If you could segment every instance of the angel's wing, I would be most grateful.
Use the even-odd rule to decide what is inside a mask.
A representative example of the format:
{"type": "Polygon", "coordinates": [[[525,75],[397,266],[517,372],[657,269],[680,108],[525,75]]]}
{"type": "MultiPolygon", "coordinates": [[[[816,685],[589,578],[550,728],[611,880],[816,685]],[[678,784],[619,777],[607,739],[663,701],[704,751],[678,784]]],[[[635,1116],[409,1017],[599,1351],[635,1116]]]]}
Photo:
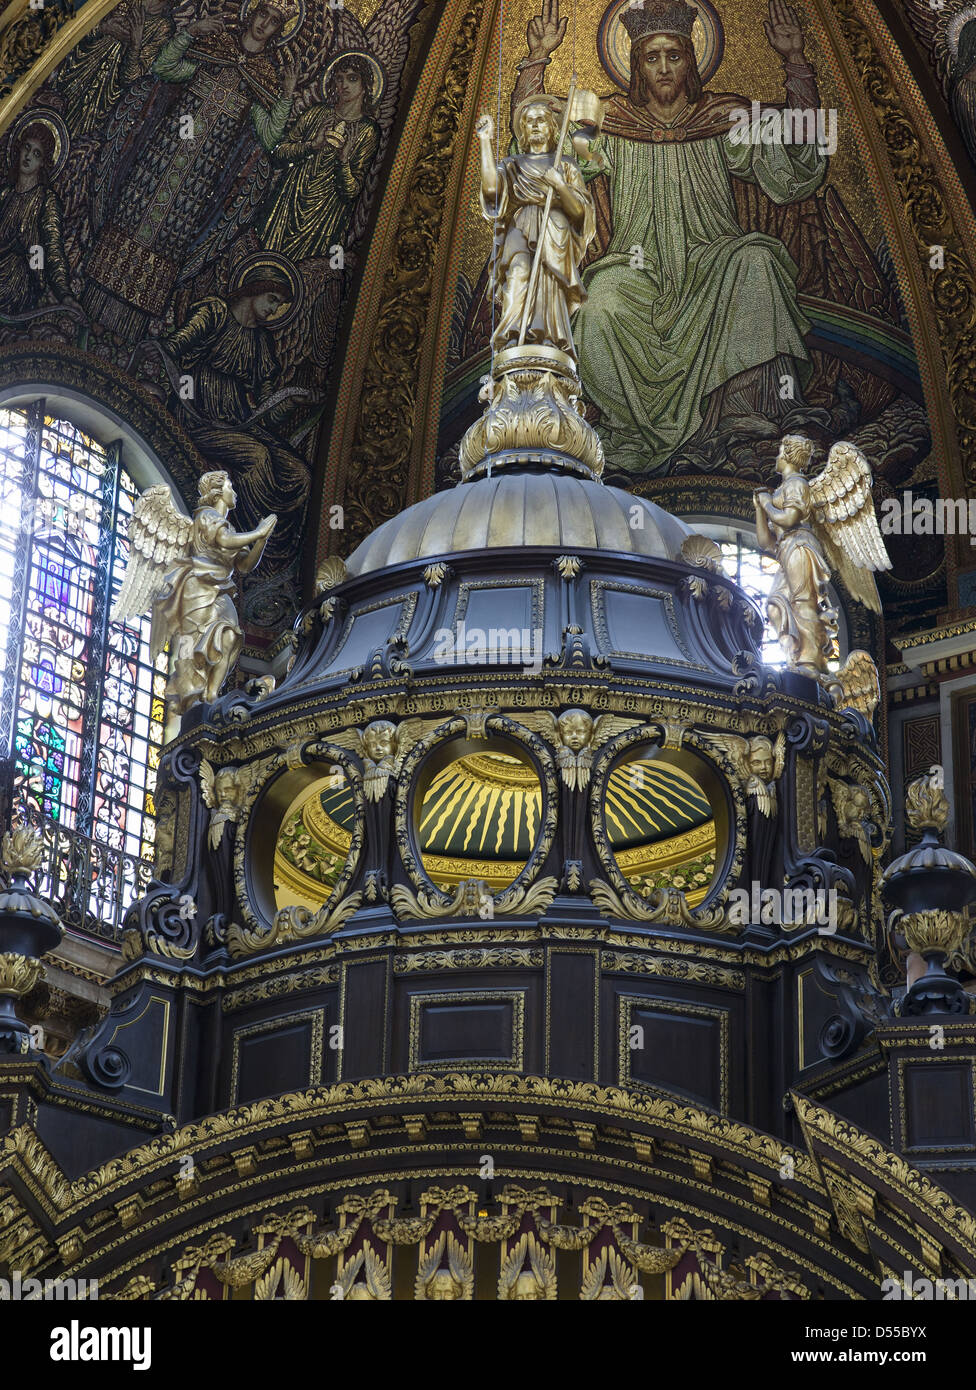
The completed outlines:
{"type": "Polygon", "coordinates": [[[440,721],[424,720],[418,717],[414,717],[402,721],[397,727],[396,734],[396,765],[398,769],[409,752],[422,737],[431,729],[437,726],[440,721]]]}
{"type": "Polygon", "coordinates": [[[598,717],[595,722],[590,745],[594,751],[604,743],[640,723],[637,719],[621,717],[610,714],[605,714],[598,717]]]}
{"type": "MultiPolygon", "coordinates": [[[[269,159],[259,150],[250,159],[242,172],[242,183],[229,208],[218,213],[207,228],[199,234],[181,268],[177,283],[185,286],[204,269],[229,251],[249,227],[272,181],[274,171],[269,159]]],[[[248,251],[252,249],[250,245],[243,248],[248,251]]]]}
{"type": "MultiPolygon", "coordinates": [[[[123,621],[144,614],[163,590],[166,576],[176,563],[189,559],[192,520],[176,510],[168,486],[160,485],[148,488],[136,501],[128,527],[129,557],[121,588],[112,610],[111,622],[123,621]]],[[[155,623],[151,638],[151,654],[154,659],[165,646],[165,635],[155,631],[155,623]]]]}
{"type": "Polygon", "coordinates": [[[840,576],[853,597],[879,614],[882,608],[872,572],[892,568],[878,526],[871,494],[872,474],[867,458],[856,446],[848,442],[839,442],[831,448],[825,468],[809,484],[816,534],[824,546],[828,562],[840,576]]]}
{"type": "Polygon", "coordinates": [[[782,775],[785,759],[785,733],[781,730],[774,740],[773,749],[774,764],[773,779],[778,780],[782,775]]]}
{"type": "Polygon", "coordinates": [[[948,37],[948,28],[955,15],[967,7],[964,0],[958,0],[949,8],[933,4],[933,0],[904,0],[906,15],[912,28],[930,54],[944,94],[948,91],[953,59],[948,37]]]}
{"type": "Polygon", "coordinates": [[[752,775],[748,763],[748,740],[738,735],[713,731],[709,731],[706,736],[711,742],[724,751],[733,764],[737,773],[741,778],[746,779],[752,775]]]}
{"type": "Polygon", "coordinates": [[[365,748],[363,740],[363,731],[355,727],[338,733],[330,733],[328,737],[329,743],[352,752],[361,757],[365,757],[365,748]]]}
{"type": "Polygon", "coordinates": [[[838,709],[853,709],[872,721],[880,698],[880,683],[876,665],[868,653],[859,649],[851,652],[836,676],[836,688],[832,685],[831,692],[838,709]]]}
{"type": "Polygon", "coordinates": [[[560,743],[556,717],[549,711],[519,711],[518,720],[522,725],[538,735],[550,745],[555,746],[560,743]]]}
{"type": "Polygon", "coordinates": [[[212,765],[205,759],[200,762],[199,773],[202,797],[206,807],[210,809],[214,808],[216,804],[215,785],[215,771],[212,765]]]}
{"type": "Polygon", "coordinates": [[[465,1299],[470,1299],[473,1291],[473,1270],[471,1264],[459,1242],[453,1236],[449,1236],[447,1250],[449,1267],[453,1278],[462,1289],[465,1299]]]}
{"type": "Polygon", "coordinates": [[[379,1301],[389,1301],[392,1295],[389,1274],[385,1266],[370,1250],[365,1263],[365,1271],[366,1285],[374,1300],[379,1301]]]}
{"type": "Polygon", "coordinates": [[[426,1299],[426,1292],[427,1284],[441,1264],[445,1246],[445,1236],[443,1232],[438,1239],[430,1248],[425,1258],[420,1261],[415,1286],[415,1298],[421,1300],[426,1299]]]}

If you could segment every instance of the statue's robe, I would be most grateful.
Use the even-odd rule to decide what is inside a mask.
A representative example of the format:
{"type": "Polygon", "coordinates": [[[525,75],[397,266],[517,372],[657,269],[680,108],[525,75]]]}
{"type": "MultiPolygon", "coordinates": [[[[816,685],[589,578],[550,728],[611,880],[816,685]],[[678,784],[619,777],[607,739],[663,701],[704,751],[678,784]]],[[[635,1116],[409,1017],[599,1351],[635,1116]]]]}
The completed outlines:
{"type": "MultiPolygon", "coordinates": [[[[497,351],[518,343],[533,258],[538,247],[549,186],[541,176],[552,164],[552,155],[539,156],[523,154],[501,160],[499,167],[500,180],[497,200],[480,195],[483,216],[495,223],[494,264],[498,316],[493,343],[497,351]]],[[[563,159],[559,171],[584,203],[583,226],[574,228],[555,195],[542,239],[541,264],[536,295],[526,334],[526,343],[554,346],[575,356],[570,319],[586,297],[577,269],[596,230],[593,202],[586,192],[580,170],[573,160],[563,159]]]]}
{"type": "MultiPolygon", "coordinates": [[[[180,633],[175,656],[178,671],[181,661],[199,676],[201,688],[214,680],[217,669],[229,670],[239,656],[243,643],[235,606],[234,555],[219,546],[218,538],[228,522],[214,507],[199,508],[194,517],[190,548],[191,558],[174,566],[167,577],[166,586],[152,610],[150,649],[154,659],[163,651],[166,641],[180,633]],[[228,664],[221,669],[221,660],[229,656],[228,664]]],[[[213,688],[205,698],[215,698],[218,691],[213,688]]]]}
{"type": "MultiPolygon", "coordinates": [[[[732,179],[753,182],[780,205],[810,197],[823,181],[828,162],[815,144],[732,142],[732,111],[750,108],[744,97],[707,93],[670,128],[661,128],[646,110],[619,96],[609,100],[603,129],[610,236],[604,254],[583,272],[588,298],[575,319],[574,330],[585,389],[600,409],[603,444],[616,468],[651,472],[700,427],[707,397],[743,372],[771,363],[786,373],[809,359],[804,339],[811,326],[797,303],[798,267],[781,241],[760,232],[746,232],[738,221],[732,179]]],[[[584,177],[601,171],[583,166],[584,177]]]]}
{"type": "Polygon", "coordinates": [[[263,247],[284,254],[294,261],[330,256],[332,246],[344,246],[353,211],[379,147],[380,127],[369,116],[350,121],[340,118],[333,107],[319,105],[304,111],[269,157],[273,166],[286,171],[258,210],[254,226],[263,247]],[[328,144],[319,150],[312,142],[323,131],[341,126],[345,144],[338,149],[328,144]]]}

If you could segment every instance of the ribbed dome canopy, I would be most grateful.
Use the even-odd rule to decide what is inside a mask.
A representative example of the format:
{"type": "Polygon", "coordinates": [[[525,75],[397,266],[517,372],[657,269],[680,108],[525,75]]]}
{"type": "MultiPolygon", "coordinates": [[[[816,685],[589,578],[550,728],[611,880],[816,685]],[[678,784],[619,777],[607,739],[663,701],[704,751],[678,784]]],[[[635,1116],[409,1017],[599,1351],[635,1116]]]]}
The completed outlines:
{"type": "Polygon", "coordinates": [[[686,525],[659,507],[624,490],[562,472],[499,472],[495,476],[456,486],[417,503],[379,527],[347,559],[347,572],[352,578],[401,563],[465,551],[526,546],[559,547],[567,550],[590,549],[675,559],[684,540],[693,533],[686,525]],[[631,525],[635,507],[642,513],[643,525],[631,525]]]}

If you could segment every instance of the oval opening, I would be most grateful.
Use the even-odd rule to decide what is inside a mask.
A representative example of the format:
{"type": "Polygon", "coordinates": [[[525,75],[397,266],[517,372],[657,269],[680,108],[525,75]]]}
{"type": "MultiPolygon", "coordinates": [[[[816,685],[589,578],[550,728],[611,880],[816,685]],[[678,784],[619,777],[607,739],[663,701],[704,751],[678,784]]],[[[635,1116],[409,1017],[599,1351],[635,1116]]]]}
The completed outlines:
{"type": "Polygon", "coordinates": [[[483,879],[493,893],[510,885],[525,868],[540,835],[543,810],[543,789],[533,764],[516,743],[493,738],[485,740],[452,740],[433,755],[425,765],[414,798],[414,836],[423,869],[432,882],[445,891],[452,891],[465,879],[483,879]]]}
{"type": "Polygon", "coordinates": [[[276,910],[292,906],[302,906],[316,912],[327,901],[349,856],[355,820],[355,805],[351,787],[342,770],[338,768],[301,789],[287,807],[280,821],[273,857],[273,885],[276,910]]]}
{"type": "Polygon", "coordinates": [[[683,891],[690,907],[697,907],[710,891],[725,860],[728,834],[728,810],[717,777],[704,762],[685,752],[644,747],[632,751],[613,768],[606,783],[604,821],[609,843],[619,870],[633,890],[646,897],[659,888],[675,887],[683,891]]]}

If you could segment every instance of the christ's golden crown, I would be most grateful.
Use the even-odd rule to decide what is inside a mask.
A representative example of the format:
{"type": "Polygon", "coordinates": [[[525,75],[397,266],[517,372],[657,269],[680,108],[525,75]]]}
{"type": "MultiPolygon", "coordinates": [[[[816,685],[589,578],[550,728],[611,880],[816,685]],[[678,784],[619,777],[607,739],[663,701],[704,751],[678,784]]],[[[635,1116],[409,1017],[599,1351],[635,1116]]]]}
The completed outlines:
{"type": "Polygon", "coordinates": [[[690,39],[697,14],[696,8],[682,0],[645,0],[641,5],[623,10],[621,20],[631,39],[632,45],[642,39],[654,34],[676,34],[690,39]]]}

